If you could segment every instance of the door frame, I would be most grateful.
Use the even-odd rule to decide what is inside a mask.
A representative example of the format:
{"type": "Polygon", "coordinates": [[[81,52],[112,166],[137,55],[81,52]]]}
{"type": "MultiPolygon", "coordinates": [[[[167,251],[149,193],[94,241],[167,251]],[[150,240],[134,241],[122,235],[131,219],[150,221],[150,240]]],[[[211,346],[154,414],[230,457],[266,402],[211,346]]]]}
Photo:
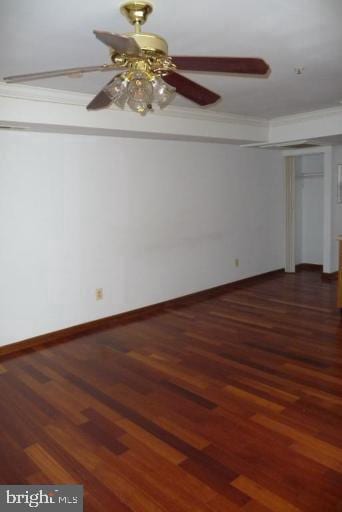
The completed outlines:
{"type": "Polygon", "coordinates": [[[331,273],[334,271],[333,264],[333,204],[333,173],[332,150],[332,146],[323,146],[315,148],[311,148],[290,150],[286,150],[282,152],[284,163],[285,206],[285,272],[295,272],[295,157],[314,154],[323,154],[324,166],[323,172],[324,192],[324,208],[323,231],[323,273],[331,273]]]}

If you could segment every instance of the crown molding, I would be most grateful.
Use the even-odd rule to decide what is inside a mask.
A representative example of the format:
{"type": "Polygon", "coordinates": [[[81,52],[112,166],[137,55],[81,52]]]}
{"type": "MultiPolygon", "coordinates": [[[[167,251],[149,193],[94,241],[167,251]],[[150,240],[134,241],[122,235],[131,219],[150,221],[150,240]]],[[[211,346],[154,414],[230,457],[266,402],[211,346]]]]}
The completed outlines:
{"type": "Polygon", "coordinates": [[[34,86],[29,86],[21,84],[8,84],[4,82],[0,82],[0,95],[1,97],[26,100],[48,102],[75,105],[83,105],[89,95],[81,93],[76,93],[69,91],[65,91],[34,86]]]}
{"type": "Polygon", "coordinates": [[[281,116],[274,118],[270,120],[270,125],[273,127],[295,124],[302,122],[311,121],[315,121],[329,117],[340,116],[342,115],[342,107],[336,106],[338,107],[334,107],[312,111],[305,112],[286,116],[281,116]]]}
{"type": "Polygon", "coordinates": [[[305,139],[306,141],[323,139],[326,144],[329,144],[329,138],[333,140],[337,136],[342,136],[342,107],[338,106],[330,108],[323,109],[287,116],[279,117],[271,120],[269,127],[269,142],[279,142],[299,140],[305,139]]]}
{"type": "MultiPolygon", "coordinates": [[[[81,93],[55,89],[19,84],[8,84],[4,82],[0,82],[0,97],[61,104],[68,105],[86,106],[90,102],[94,95],[86,93],[81,93]]],[[[165,110],[157,110],[153,112],[154,116],[169,118],[182,118],[223,123],[233,123],[264,128],[268,128],[269,122],[267,119],[241,115],[218,112],[210,110],[181,107],[183,108],[170,106],[165,110]]],[[[108,108],[114,111],[122,111],[114,105],[108,108]]]]}
{"type": "Polygon", "coordinates": [[[265,144],[333,136],[342,134],[342,106],[278,117],[269,120],[260,118],[214,111],[210,109],[169,107],[164,110],[156,110],[152,115],[142,119],[134,114],[129,109],[122,111],[116,106],[103,110],[95,118],[89,115],[84,108],[93,98],[92,94],[53,89],[22,84],[7,84],[0,81],[0,100],[6,104],[7,112],[3,122],[17,122],[50,126],[54,124],[70,124],[72,116],[75,126],[103,129],[121,130],[124,125],[126,131],[133,132],[140,131],[148,134],[162,133],[169,136],[197,137],[212,140],[253,142],[259,141],[265,144]],[[48,111],[42,104],[39,109],[34,107],[34,102],[50,104],[48,111]],[[76,112],[65,108],[65,107],[80,107],[76,112]],[[37,109],[40,113],[34,114],[37,109]],[[58,109],[58,105],[64,108],[58,109]]]}

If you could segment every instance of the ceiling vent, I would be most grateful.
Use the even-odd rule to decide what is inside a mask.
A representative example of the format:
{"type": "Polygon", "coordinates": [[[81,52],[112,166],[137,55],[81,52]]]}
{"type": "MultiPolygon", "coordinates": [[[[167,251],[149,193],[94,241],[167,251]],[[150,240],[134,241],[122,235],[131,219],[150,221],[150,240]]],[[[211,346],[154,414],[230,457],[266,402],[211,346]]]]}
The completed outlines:
{"type": "Polygon", "coordinates": [[[303,149],[320,147],[322,144],[310,141],[302,140],[300,141],[295,141],[279,143],[256,143],[244,145],[242,147],[258,148],[265,149],[276,149],[280,150],[293,149],[303,149]]]}
{"type": "Polygon", "coordinates": [[[24,126],[6,125],[1,125],[0,123],[0,130],[28,130],[29,128],[24,126]]]}
{"type": "Polygon", "coordinates": [[[288,145],[289,144],[281,145],[276,145],[275,147],[279,149],[279,148],[284,149],[297,149],[314,148],[320,146],[320,144],[311,143],[307,142],[302,142],[304,143],[300,143],[288,145]]]}

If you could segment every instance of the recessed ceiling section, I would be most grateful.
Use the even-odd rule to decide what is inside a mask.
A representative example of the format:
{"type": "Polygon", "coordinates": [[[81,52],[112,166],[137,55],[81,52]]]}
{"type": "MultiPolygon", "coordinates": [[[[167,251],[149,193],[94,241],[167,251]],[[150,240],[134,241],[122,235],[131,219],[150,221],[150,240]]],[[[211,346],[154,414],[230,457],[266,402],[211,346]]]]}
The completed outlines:
{"type": "MultiPolygon", "coordinates": [[[[170,54],[186,55],[261,56],[271,65],[272,73],[268,79],[217,75],[190,72],[185,75],[222,96],[222,100],[209,108],[215,111],[266,118],[270,118],[331,107],[340,104],[342,87],[342,33],[340,23],[342,16],[342,2],[338,0],[288,0],[284,2],[277,0],[229,0],[197,1],[195,12],[193,3],[182,0],[158,0],[154,2],[154,14],[148,22],[148,30],[161,35],[168,41],[170,54]],[[304,68],[303,74],[296,75],[294,68],[304,68]]],[[[2,0],[0,7],[1,28],[0,43],[3,50],[0,56],[0,67],[2,75],[11,75],[69,67],[109,63],[109,56],[106,48],[97,44],[92,34],[93,28],[123,33],[127,31],[127,22],[119,13],[120,2],[110,0],[98,0],[94,2],[84,2],[80,0],[50,0],[46,3],[39,0],[2,0]]],[[[103,86],[103,73],[84,76],[80,79],[56,78],[35,82],[37,86],[94,94],[103,86]]],[[[176,97],[175,106],[193,107],[186,99],[176,97]]]]}

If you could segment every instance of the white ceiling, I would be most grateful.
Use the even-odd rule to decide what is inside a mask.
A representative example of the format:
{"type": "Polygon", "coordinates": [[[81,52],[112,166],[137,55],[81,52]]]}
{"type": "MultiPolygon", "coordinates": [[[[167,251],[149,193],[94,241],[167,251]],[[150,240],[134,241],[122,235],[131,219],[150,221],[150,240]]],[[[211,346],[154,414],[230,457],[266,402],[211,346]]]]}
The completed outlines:
{"type": "MultiPolygon", "coordinates": [[[[193,73],[185,73],[191,78],[216,91],[222,96],[222,101],[209,108],[222,112],[270,118],[339,105],[342,98],[342,0],[154,0],[155,10],[144,29],[159,34],[168,39],[170,54],[252,56],[262,57],[271,65],[272,73],[268,79],[252,78],[193,73]],[[304,67],[303,75],[295,75],[294,67],[304,67]]],[[[119,12],[120,1],[112,0],[0,0],[0,76],[27,73],[67,67],[84,66],[108,62],[108,51],[92,34],[92,29],[109,30],[115,32],[125,32],[131,29],[119,12]]],[[[60,78],[31,82],[31,85],[95,94],[108,80],[108,74],[88,74],[79,79],[60,78]]],[[[179,96],[173,104],[192,108],[192,104],[179,96]]]]}

